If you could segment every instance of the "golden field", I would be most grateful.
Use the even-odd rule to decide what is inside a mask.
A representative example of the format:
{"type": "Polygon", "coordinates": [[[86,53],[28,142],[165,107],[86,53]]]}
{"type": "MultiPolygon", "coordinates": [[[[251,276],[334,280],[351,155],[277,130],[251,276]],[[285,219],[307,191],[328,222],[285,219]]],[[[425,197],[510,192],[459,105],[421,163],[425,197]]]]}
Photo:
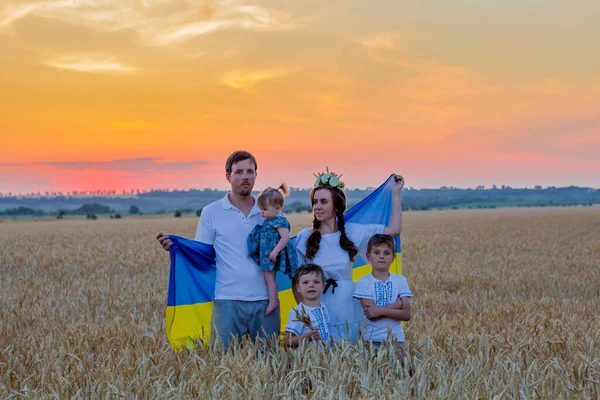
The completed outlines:
{"type": "MultiPolygon", "coordinates": [[[[600,207],[405,212],[403,234],[403,270],[415,295],[413,319],[406,324],[406,358],[400,361],[394,352],[381,351],[376,357],[361,346],[324,351],[308,347],[289,353],[274,343],[245,345],[228,354],[201,348],[177,355],[167,345],[164,320],[168,280],[168,256],[153,238],[158,230],[193,238],[197,222],[196,217],[126,218],[122,220],[74,220],[0,223],[0,398],[302,398],[431,398],[435,399],[488,398],[594,399],[600,397],[600,207]]],[[[310,214],[289,216],[295,232],[310,223],[310,214]]]]}

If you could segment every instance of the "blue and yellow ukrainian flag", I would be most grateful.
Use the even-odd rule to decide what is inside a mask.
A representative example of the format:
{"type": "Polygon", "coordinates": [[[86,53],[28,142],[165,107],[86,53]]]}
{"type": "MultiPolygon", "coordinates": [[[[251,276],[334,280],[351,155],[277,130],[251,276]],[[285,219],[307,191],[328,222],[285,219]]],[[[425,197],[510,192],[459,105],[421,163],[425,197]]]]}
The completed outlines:
{"type": "MultiPolygon", "coordinates": [[[[192,349],[194,341],[206,338],[209,333],[215,285],[215,255],[213,246],[176,236],[169,236],[173,243],[170,252],[170,272],[167,309],[166,314],[166,334],[171,345],[176,351],[186,347],[192,349]]],[[[345,222],[368,224],[388,224],[392,207],[392,193],[391,189],[392,175],[380,186],[368,196],[345,213],[345,222]]],[[[286,317],[296,303],[292,293],[291,282],[286,275],[277,274],[281,309],[281,332],[285,331],[286,317]]],[[[371,266],[357,255],[353,268],[353,277],[355,281],[371,272],[371,266]]],[[[392,273],[402,274],[400,237],[396,237],[396,258],[390,269],[392,273]]]]}

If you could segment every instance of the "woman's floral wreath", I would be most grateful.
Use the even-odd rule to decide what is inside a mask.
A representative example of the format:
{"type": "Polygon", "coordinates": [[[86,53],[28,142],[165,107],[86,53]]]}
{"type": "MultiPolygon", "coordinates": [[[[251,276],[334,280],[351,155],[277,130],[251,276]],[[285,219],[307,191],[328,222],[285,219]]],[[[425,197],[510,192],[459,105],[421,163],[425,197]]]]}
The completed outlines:
{"type": "Polygon", "coordinates": [[[316,178],[314,185],[315,187],[321,185],[327,185],[331,186],[335,188],[342,189],[345,187],[345,183],[339,179],[344,175],[342,174],[339,175],[334,172],[330,172],[326,166],[326,172],[324,173],[313,174],[316,178]]]}

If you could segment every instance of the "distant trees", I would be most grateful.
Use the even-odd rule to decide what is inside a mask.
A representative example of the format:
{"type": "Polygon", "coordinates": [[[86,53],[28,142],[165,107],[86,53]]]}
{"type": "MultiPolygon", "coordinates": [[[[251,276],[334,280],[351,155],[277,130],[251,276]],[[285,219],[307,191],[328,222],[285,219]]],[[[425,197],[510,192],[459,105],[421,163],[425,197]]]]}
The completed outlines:
{"type": "Polygon", "coordinates": [[[92,203],[88,204],[86,203],[76,209],[69,210],[61,209],[57,212],[56,219],[63,219],[67,215],[85,215],[88,220],[93,220],[97,219],[97,214],[110,214],[114,211],[110,207],[97,203],[92,203]]]}
{"type": "MultiPolygon", "coordinates": [[[[189,215],[201,216],[203,207],[225,196],[225,192],[213,189],[179,191],[165,190],[140,193],[138,200],[118,196],[109,198],[73,196],[69,193],[53,192],[25,195],[4,192],[4,196],[0,196],[0,215],[23,216],[50,215],[59,218],[72,215],[86,217],[88,213],[95,214],[98,218],[114,216],[115,212],[120,212],[121,217],[142,215],[140,208],[144,208],[144,213],[174,215],[175,210],[179,210],[182,216],[189,215]],[[58,210],[64,210],[59,217],[58,210]]],[[[480,206],[514,207],[561,206],[600,204],[600,190],[587,187],[558,187],[552,186],[544,187],[516,188],[490,182],[487,187],[483,186],[461,189],[450,185],[432,189],[415,189],[407,188],[403,194],[402,204],[404,210],[449,209],[455,207],[459,209],[476,209],[480,206]]],[[[283,213],[310,212],[309,189],[294,189],[287,199],[283,213]]],[[[348,207],[359,202],[372,192],[362,189],[353,189],[346,192],[348,207]]],[[[99,193],[110,193],[107,191],[87,192],[95,196],[99,193]]],[[[136,193],[136,189],[125,191],[136,193]]]]}
{"type": "Polygon", "coordinates": [[[0,215],[13,216],[42,216],[46,213],[42,210],[39,210],[21,206],[20,207],[7,209],[3,211],[0,211],[0,215]]]}
{"type": "Polygon", "coordinates": [[[176,218],[180,218],[182,216],[182,212],[180,210],[176,210],[174,215],[176,218]]]}
{"type": "Polygon", "coordinates": [[[91,214],[108,214],[114,212],[111,208],[105,205],[97,203],[87,203],[76,209],[71,211],[68,213],[75,214],[79,214],[81,215],[90,213],[91,214]]]}
{"type": "Polygon", "coordinates": [[[285,205],[283,211],[285,213],[296,212],[294,213],[310,212],[312,211],[312,207],[308,204],[303,203],[299,202],[293,202],[285,205]]]}
{"type": "Polygon", "coordinates": [[[308,204],[298,204],[295,208],[295,212],[299,213],[304,212],[312,212],[312,207],[308,204]]]}

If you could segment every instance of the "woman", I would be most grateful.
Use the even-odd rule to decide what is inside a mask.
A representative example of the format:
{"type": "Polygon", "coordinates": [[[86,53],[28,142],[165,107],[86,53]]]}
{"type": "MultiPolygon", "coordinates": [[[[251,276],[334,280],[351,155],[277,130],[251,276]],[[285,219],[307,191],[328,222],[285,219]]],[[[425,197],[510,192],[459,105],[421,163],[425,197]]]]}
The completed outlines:
{"type": "MultiPolygon", "coordinates": [[[[395,236],[400,234],[402,222],[402,213],[400,192],[404,184],[402,176],[395,175],[393,181],[392,210],[389,226],[374,224],[345,224],[343,215],[346,209],[346,197],[342,189],[344,184],[335,173],[319,174],[315,185],[310,194],[314,217],[312,227],[300,231],[296,239],[296,247],[299,265],[310,262],[321,266],[325,272],[326,282],[325,291],[321,299],[328,309],[330,316],[330,333],[333,340],[338,341],[342,339],[356,341],[363,314],[360,304],[353,299],[354,285],[352,278],[352,267],[356,256],[359,252],[364,260],[368,241],[374,234],[383,233],[395,236]]],[[[294,292],[297,302],[302,300],[298,293],[294,292]]]]}

